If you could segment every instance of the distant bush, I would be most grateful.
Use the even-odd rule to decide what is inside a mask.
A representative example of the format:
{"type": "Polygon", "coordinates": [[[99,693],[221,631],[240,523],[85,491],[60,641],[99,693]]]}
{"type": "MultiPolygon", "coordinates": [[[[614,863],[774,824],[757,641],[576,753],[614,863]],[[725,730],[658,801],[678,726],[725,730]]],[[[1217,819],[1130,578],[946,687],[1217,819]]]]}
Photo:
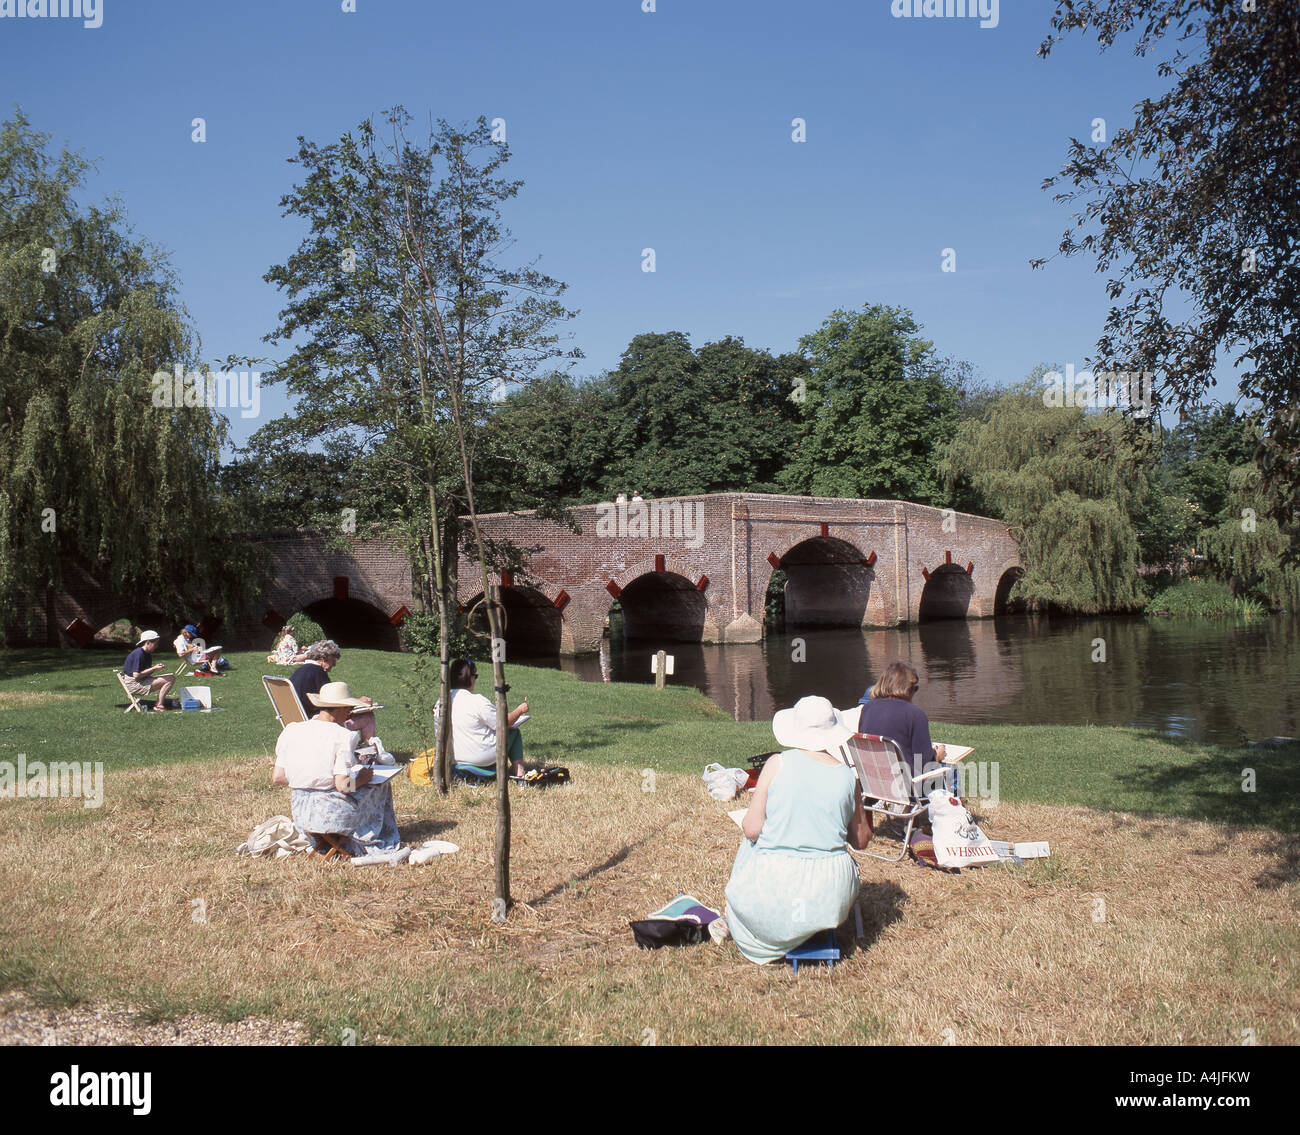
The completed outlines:
{"type": "MultiPolygon", "coordinates": [[[[426,613],[408,614],[401,624],[400,633],[403,648],[417,654],[438,658],[440,654],[439,639],[439,620],[437,611],[426,613]]],[[[464,629],[458,619],[453,626],[449,644],[449,658],[472,657],[475,651],[474,640],[464,629]]]]}
{"type": "Polygon", "coordinates": [[[1264,605],[1254,597],[1233,597],[1223,583],[1207,579],[1185,579],[1161,592],[1144,608],[1147,615],[1178,617],[1228,617],[1259,618],[1267,614],[1264,605]]]}
{"type": "MultiPolygon", "coordinates": [[[[305,649],[310,644],[324,640],[327,636],[321,626],[303,613],[298,612],[285,622],[292,627],[295,639],[301,649],[305,649]]],[[[279,633],[277,632],[275,642],[279,642],[279,633]]]]}

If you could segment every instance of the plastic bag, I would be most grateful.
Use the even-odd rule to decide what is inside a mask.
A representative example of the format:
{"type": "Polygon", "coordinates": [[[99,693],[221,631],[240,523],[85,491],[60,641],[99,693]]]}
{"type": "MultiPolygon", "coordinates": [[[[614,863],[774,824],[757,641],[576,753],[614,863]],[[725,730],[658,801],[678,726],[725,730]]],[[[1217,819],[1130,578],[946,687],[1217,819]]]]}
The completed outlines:
{"type": "Polygon", "coordinates": [[[712,798],[719,801],[725,801],[733,799],[748,780],[749,774],[747,770],[726,768],[715,762],[706,766],[702,778],[712,798]]]}

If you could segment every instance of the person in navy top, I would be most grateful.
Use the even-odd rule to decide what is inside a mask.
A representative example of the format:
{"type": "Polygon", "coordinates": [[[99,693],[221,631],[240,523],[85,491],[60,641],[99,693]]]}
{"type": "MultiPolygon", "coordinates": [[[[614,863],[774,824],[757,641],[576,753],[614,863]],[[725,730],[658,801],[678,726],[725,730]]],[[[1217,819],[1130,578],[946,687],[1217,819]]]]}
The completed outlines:
{"type": "Polygon", "coordinates": [[[329,682],[329,672],[338,662],[341,656],[341,651],[333,640],[328,639],[311,645],[306,652],[307,660],[293,672],[289,680],[298,694],[300,701],[304,707],[310,705],[309,694],[318,694],[325,684],[329,682]]]}
{"type": "MultiPolygon", "coordinates": [[[[919,685],[917,671],[905,663],[893,662],[886,667],[879,680],[862,696],[858,732],[889,738],[898,744],[914,775],[918,775],[944,757],[944,746],[931,744],[927,715],[911,701],[919,685]]],[[[928,791],[923,785],[913,785],[913,795],[918,797],[928,791]]]]}
{"type": "Polygon", "coordinates": [[[122,672],[123,678],[132,695],[137,698],[147,697],[156,690],[158,695],[154,710],[158,712],[165,712],[165,698],[175,680],[172,674],[155,675],[165,668],[160,664],[148,665],[148,660],[156,648],[160,637],[157,631],[145,630],[134,650],[126,657],[122,672]]]}

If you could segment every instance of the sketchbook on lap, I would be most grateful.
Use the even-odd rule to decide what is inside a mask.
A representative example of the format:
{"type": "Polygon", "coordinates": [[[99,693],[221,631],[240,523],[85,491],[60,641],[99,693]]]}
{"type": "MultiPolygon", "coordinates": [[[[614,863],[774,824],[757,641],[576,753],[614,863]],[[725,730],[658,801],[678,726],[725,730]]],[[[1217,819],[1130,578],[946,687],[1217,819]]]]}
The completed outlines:
{"type": "Polygon", "coordinates": [[[943,759],[943,763],[948,764],[956,764],[968,756],[974,751],[974,747],[945,744],[945,753],[943,759]]]}

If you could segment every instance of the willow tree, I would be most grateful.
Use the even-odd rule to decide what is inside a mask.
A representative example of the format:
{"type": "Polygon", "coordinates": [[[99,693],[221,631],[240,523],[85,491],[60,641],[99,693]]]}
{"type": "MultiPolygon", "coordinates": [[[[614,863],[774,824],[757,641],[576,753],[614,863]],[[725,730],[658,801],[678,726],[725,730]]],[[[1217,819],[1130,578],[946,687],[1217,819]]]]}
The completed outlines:
{"type": "Polygon", "coordinates": [[[1255,594],[1272,606],[1300,610],[1300,569],[1296,565],[1293,538],[1268,511],[1269,500],[1262,486],[1262,472],[1258,465],[1251,463],[1235,467],[1228,476],[1228,501],[1225,519],[1202,535],[1201,542],[1209,564],[1219,578],[1225,579],[1234,595],[1255,594]]]}
{"type": "Polygon", "coordinates": [[[1024,572],[1010,595],[1037,607],[1053,607],[1084,614],[1140,608],[1145,603],[1138,581],[1139,545],[1136,519],[1147,507],[1153,441],[1144,426],[1116,412],[1047,405],[1037,376],[992,402],[979,420],[963,420],[938,466],[951,493],[962,480],[987,512],[1006,520],[1019,541],[1024,572]]]}
{"type": "Polygon", "coordinates": [[[212,490],[226,423],[206,405],[155,405],[154,373],[195,367],[195,341],[176,296],[176,281],[162,256],[130,233],[119,205],[83,208],[74,200],[91,166],[77,153],[49,154],[49,136],[35,132],[21,112],[0,127],[0,628],[12,620],[19,594],[45,606],[47,635],[54,635],[54,599],[71,570],[85,571],[127,603],[154,603],[177,617],[199,605],[222,612],[246,598],[255,584],[250,555],[229,539],[230,511],[212,490]]]}

